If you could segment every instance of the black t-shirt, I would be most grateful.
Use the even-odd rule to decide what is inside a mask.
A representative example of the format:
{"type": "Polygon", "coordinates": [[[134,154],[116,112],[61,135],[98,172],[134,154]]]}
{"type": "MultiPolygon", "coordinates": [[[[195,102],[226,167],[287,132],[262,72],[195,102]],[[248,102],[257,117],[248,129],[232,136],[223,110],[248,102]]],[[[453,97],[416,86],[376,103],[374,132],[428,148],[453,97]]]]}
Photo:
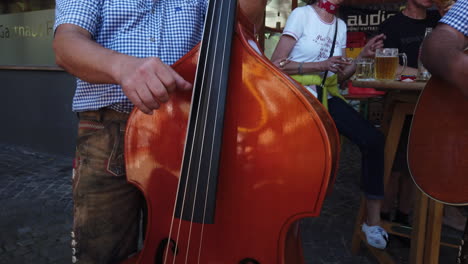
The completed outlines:
{"type": "Polygon", "coordinates": [[[406,53],[408,60],[408,67],[418,68],[418,59],[419,49],[424,37],[426,27],[434,28],[441,17],[437,11],[433,10],[427,12],[427,15],[425,19],[415,19],[405,16],[400,12],[384,21],[379,27],[379,31],[387,36],[384,42],[384,48],[398,48],[400,53],[406,53]]]}

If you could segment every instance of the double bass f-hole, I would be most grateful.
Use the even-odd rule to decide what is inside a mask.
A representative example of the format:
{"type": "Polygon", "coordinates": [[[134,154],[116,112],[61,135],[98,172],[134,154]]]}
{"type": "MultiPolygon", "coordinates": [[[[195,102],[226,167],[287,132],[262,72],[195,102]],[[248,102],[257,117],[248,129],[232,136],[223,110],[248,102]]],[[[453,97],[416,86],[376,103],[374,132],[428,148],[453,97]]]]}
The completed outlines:
{"type": "Polygon", "coordinates": [[[246,258],[242,260],[238,263],[241,264],[259,264],[261,263],[256,260],[251,258],[246,258]]]}
{"type": "Polygon", "coordinates": [[[157,249],[157,251],[155,257],[155,264],[164,264],[164,258],[166,249],[170,249],[171,253],[172,251],[173,256],[176,256],[178,253],[178,248],[176,242],[172,239],[166,238],[161,241],[157,249]]]}

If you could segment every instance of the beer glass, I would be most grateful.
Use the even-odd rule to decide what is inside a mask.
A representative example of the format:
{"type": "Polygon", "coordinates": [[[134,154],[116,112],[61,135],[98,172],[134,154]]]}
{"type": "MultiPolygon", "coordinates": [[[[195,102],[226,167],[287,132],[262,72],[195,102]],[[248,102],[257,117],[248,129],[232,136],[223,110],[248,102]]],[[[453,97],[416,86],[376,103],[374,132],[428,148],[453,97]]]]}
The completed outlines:
{"type": "Polygon", "coordinates": [[[374,79],[374,60],[370,58],[361,58],[356,60],[355,59],[356,65],[356,70],[354,75],[355,79],[360,80],[369,80],[374,79]]]}
{"type": "Polygon", "coordinates": [[[398,48],[384,48],[382,49],[377,49],[375,57],[375,75],[376,79],[383,80],[394,80],[399,62],[398,56],[401,56],[403,60],[403,67],[402,71],[397,75],[400,75],[404,71],[407,65],[407,58],[405,53],[398,53],[398,48]]]}

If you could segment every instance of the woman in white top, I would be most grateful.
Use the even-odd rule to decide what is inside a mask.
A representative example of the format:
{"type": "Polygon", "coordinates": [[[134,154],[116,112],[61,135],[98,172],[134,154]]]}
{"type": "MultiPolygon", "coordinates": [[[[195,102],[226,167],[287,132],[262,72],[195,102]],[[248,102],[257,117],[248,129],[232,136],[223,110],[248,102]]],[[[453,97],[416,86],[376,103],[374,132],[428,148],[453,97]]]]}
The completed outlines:
{"type": "MultiPolygon", "coordinates": [[[[312,93],[320,99],[334,120],[339,132],[359,146],[362,154],[362,170],[361,185],[367,201],[367,217],[362,226],[362,231],[366,234],[367,242],[372,246],[382,249],[386,247],[388,239],[388,235],[384,229],[380,227],[380,213],[381,201],[384,197],[383,167],[384,161],[384,137],[377,129],[350,106],[346,102],[337,89],[341,83],[349,78],[355,72],[356,66],[343,57],[345,53],[347,28],[345,23],[334,15],[343,0],[311,0],[308,5],[294,9],[289,17],[281,38],[272,56],[272,61],[286,73],[304,85],[312,93]],[[320,85],[326,71],[327,77],[324,86],[320,85]],[[336,39],[332,56],[330,56],[335,36],[336,29],[336,39]]],[[[383,34],[370,39],[358,57],[373,57],[377,48],[383,47],[383,34]]]]}

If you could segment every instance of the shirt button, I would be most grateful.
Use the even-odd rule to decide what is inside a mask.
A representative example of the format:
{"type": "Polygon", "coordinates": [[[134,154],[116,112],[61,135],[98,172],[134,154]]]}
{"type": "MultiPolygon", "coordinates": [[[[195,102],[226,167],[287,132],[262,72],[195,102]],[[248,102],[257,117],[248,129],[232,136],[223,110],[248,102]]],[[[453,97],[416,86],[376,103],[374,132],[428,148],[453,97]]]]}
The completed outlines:
{"type": "Polygon", "coordinates": [[[155,38],[153,37],[151,37],[150,40],[151,42],[155,42],[155,38]]]}
{"type": "Polygon", "coordinates": [[[152,8],[151,11],[152,14],[156,13],[155,12],[155,8],[152,8]]]}

